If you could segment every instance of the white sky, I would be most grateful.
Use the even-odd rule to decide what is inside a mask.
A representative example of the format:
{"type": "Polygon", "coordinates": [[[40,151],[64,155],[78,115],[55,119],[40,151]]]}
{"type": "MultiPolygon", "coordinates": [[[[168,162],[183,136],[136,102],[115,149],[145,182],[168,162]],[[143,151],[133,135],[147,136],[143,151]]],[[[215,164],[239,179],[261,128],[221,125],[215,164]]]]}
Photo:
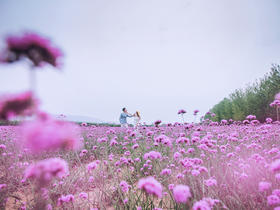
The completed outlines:
{"type": "MultiPolygon", "coordinates": [[[[42,102],[42,109],[54,114],[79,115],[94,117],[107,121],[117,121],[122,107],[127,107],[128,111],[133,112],[139,109],[144,121],[150,122],[160,119],[165,122],[171,122],[178,121],[177,111],[182,108],[187,110],[188,119],[192,120],[192,113],[195,108],[204,113],[226,96],[237,88],[243,87],[268,72],[272,63],[280,63],[280,1],[276,0],[142,0],[50,0],[46,1],[30,0],[0,0],[0,35],[2,39],[8,34],[19,32],[26,29],[35,31],[52,38],[53,42],[63,50],[65,54],[64,65],[61,72],[51,68],[45,68],[37,72],[38,84],[37,92],[42,102]]],[[[0,66],[0,92],[14,92],[28,89],[28,67],[22,63],[8,66],[0,66]]],[[[1,41],[0,47],[4,45],[1,41]]]]}

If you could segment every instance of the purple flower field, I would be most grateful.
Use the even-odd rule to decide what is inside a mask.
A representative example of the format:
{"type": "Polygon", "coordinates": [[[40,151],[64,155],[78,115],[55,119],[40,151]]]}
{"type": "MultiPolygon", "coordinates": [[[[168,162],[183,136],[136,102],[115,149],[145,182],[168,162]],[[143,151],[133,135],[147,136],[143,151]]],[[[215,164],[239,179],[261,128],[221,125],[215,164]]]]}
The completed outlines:
{"type": "Polygon", "coordinates": [[[40,129],[39,121],[36,125],[25,124],[21,126],[0,126],[1,179],[0,190],[1,207],[9,209],[142,209],[267,209],[280,209],[280,177],[280,152],[278,148],[278,143],[280,139],[280,126],[278,122],[259,124],[254,123],[238,124],[237,123],[216,125],[216,123],[192,124],[181,124],[177,123],[155,127],[124,128],[88,126],[84,123],[80,128],[67,122],[60,122],[50,119],[37,119],[42,123],[49,124],[40,129]],[[30,130],[30,126],[37,126],[35,130],[30,130]],[[41,138],[50,144],[42,144],[41,138]],[[67,131],[72,131],[72,136],[67,131]],[[33,146],[29,147],[31,141],[33,146]],[[79,132],[79,136],[74,136],[79,132]]]}

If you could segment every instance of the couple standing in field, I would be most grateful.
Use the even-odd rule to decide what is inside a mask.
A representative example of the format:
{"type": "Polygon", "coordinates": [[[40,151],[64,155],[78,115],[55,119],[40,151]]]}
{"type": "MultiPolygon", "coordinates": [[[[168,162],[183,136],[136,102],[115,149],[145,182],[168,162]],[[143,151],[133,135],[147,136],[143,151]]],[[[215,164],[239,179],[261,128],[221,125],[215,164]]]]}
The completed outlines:
{"type": "Polygon", "coordinates": [[[128,113],[126,108],[124,108],[123,107],[122,112],[119,119],[121,126],[122,127],[128,127],[127,118],[128,117],[134,117],[134,126],[136,127],[140,125],[140,121],[141,119],[140,114],[137,110],[133,115],[129,113],[128,113]]]}

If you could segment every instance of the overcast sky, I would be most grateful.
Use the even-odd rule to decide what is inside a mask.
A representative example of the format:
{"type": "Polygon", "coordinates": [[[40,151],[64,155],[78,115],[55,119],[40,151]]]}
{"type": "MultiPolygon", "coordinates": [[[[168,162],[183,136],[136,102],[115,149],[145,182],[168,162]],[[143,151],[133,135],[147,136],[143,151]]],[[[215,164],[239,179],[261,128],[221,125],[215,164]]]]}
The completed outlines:
{"type": "MultiPolygon", "coordinates": [[[[117,121],[122,107],[126,106],[129,112],[140,111],[144,121],[150,122],[160,119],[165,122],[173,122],[178,121],[177,111],[182,108],[187,111],[188,119],[192,120],[193,109],[198,109],[203,113],[207,112],[210,108],[236,89],[242,87],[262,76],[269,71],[272,63],[280,63],[280,1],[276,0],[92,0],[50,0],[46,1],[30,0],[0,0],[0,34],[2,41],[6,35],[20,32],[24,30],[31,30],[51,38],[54,43],[62,49],[65,54],[63,69],[58,70],[47,67],[37,72],[38,84],[37,95],[41,98],[42,109],[54,114],[78,115],[94,117],[107,121],[117,121]]],[[[28,66],[21,63],[8,66],[0,66],[0,92],[15,92],[28,90],[28,66]]],[[[0,48],[5,44],[0,41],[0,48]]]]}

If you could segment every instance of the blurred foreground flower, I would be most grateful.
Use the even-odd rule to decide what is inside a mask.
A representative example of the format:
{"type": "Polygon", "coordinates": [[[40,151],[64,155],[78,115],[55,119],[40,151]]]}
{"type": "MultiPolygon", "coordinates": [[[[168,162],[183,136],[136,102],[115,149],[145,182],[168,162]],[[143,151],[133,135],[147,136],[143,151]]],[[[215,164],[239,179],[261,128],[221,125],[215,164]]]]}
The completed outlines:
{"type": "Polygon", "coordinates": [[[59,67],[60,63],[59,59],[63,56],[61,50],[53,46],[50,40],[39,35],[33,32],[26,32],[21,35],[15,36],[17,35],[8,36],[6,39],[6,48],[0,55],[0,63],[13,63],[25,59],[31,60],[32,67],[30,73],[30,88],[35,94],[36,88],[36,77],[35,72],[33,67],[41,67],[45,65],[45,64],[49,64],[55,67],[59,67]]]}
{"type": "Polygon", "coordinates": [[[80,146],[80,128],[74,124],[64,121],[54,120],[47,116],[44,116],[45,119],[38,119],[34,121],[23,124],[22,128],[22,146],[31,150],[29,151],[34,154],[37,153],[37,154],[46,151],[57,151],[61,149],[65,150],[69,150],[78,149],[80,146]]]}
{"type": "Polygon", "coordinates": [[[68,170],[68,166],[67,162],[62,159],[58,158],[49,158],[51,159],[46,159],[38,162],[29,166],[25,171],[25,179],[35,179],[40,187],[46,186],[50,183],[53,178],[61,178],[69,173],[68,170]]]}
{"type": "Polygon", "coordinates": [[[37,110],[38,100],[36,100],[33,96],[32,92],[28,91],[29,92],[24,92],[24,93],[7,95],[0,97],[0,120],[8,120],[13,117],[18,116],[29,116],[36,112],[37,110]]]}
{"type": "Polygon", "coordinates": [[[12,63],[20,60],[23,58],[27,58],[31,61],[34,66],[41,66],[45,63],[48,63],[56,68],[59,64],[58,59],[63,56],[61,50],[53,46],[52,45],[49,39],[47,39],[35,33],[31,32],[28,32],[18,36],[8,36],[6,39],[7,48],[4,52],[4,56],[3,61],[8,63],[12,63]]]}

